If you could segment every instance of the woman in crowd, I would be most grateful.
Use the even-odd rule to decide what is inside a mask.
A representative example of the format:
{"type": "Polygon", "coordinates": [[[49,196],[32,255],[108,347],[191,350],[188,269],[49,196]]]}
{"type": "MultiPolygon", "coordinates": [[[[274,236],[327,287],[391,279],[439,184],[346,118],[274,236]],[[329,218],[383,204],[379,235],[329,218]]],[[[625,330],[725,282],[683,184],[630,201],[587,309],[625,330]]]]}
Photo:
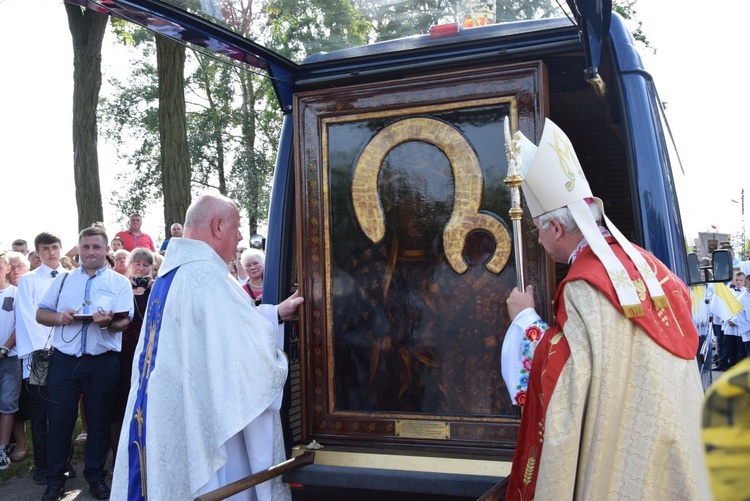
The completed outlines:
{"type": "Polygon", "coordinates": [[[249,248],[242,253],[241,258],[241,263],[249,278],[247,282],[243,285],[243,289],[247,292],[257,305],[261,303],[263,286],[263,278],[265,255],[263,251],[253,248],[249,248]]]}
{"type": "Polygon", "coordinates": [[[130,259],[130,252],[124,249],[121,249],[114,252],[114,257],[115,265],[114,270],[120,274],[126,276],[128,275],[128,263],[130,259]]]}
{"type": "Polygon", "coordinates": [[[151,272],[151,275],[154,280],[158,277],[158,272],[164,260],[164,256],[158,253],[154,253],[154,259],[151,272]]]}
{"type": "Polygon", "coordinates": [[[137,248],[130,253],[126,276],[130,279],[133,290],[134,300],[134,315],[132,321],[122,333],[122,342],[120,354],[120,367],[116,391],[115,408],[112,416],[111,439],[115,458],[117,447],[128,398],[132,372],[132,364],[153,281],[152,270],[155,254],[146,248],[137,248]]]}
{"type": "Polygon", "coordinates": [[[74,262],[70,257],[66,256],[62,256],[60,259],[60,264],[66,269],[70,271],[74,270],[76,267],[74,264],[74,262]]]}

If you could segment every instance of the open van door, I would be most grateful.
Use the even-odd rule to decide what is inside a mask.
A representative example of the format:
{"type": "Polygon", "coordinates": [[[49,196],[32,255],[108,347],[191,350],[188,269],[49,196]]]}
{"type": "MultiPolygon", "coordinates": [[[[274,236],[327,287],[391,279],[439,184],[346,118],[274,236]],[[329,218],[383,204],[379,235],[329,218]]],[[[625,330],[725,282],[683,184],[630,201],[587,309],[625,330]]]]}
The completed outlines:
{"type": "Polygon", "coordinates": [[[612,0],[566,0],[578,24],[583,43],[586,63],[584,75],[587,80],[601,79],[599,75],[599,68],[604,39],[609,35],[612,12],[612,0]]]}

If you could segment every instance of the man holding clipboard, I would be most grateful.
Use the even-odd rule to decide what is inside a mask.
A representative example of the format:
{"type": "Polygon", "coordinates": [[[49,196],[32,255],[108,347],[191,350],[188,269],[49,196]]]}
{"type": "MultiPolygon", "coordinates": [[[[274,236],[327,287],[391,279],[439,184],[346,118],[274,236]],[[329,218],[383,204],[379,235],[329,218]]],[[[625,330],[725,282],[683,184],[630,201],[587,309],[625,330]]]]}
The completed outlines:
{"type": "Polygon", "coordinates": [[[133,299],[130,280],[108,268],[106,261],[109,240],[103,228],[89,227],[79,233],[78,250],[82,266],[70,273],[57,277],[40,302],[36,317],[39,323],[53,328],[51,345],[54,349],[47,378],[49,405],[49,435],[47,449],[47,489],[42,499],[59,500],[65,487],[67,460],[70,450],[70,440],[76,420],[79,397],[83,393],[84,408],[88,423],[88,438],[84,451],[84,477],[89,483],[92,496],[97,499],[108,499],[110,490],[105,481],[107,472],[104,468],[110,445],[109,433],[115,388],[119,369],[119,352],[121,348],[121,333],[133,317],[133,299]]]}

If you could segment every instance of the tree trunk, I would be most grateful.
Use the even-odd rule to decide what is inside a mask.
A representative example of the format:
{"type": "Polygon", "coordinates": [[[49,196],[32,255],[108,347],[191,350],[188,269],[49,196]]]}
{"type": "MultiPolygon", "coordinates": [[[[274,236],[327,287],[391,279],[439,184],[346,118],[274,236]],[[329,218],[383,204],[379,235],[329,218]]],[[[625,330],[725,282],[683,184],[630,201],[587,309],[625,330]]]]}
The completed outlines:
{"type": "Polygon", "coordinates": [[[169,227],[176,222],[183,223],[191,200],[191,168],[187,137],[186,110],[184,88],[185,47],[160,35],[156,35],[157,61],[159,92],[159,113],[162,184],[164,199],[164,212],[165,234],[169,236],[169,227]]]}
{"type": "Polygon", "coordinates": [[[74,173],[79,230],[89,226],[95,221],[103,221],[103,210],[98,165],[97,140],[97,109],[102,79],[101,66],[101,48],[108,19],[107,15],[66,3],[65,7],[73,43],[74,57],[73,124],[72,130],[74,159],[74,173]]]}
{"type": "Polygon", "coordinates": [[[248,73],[240,72],[240,83],[242,90],[242,109],[241,128],[244,148],[248,151],[247,159],[251,159],[250,165],[247,166],[248,172],[248,192],[249,200],[238,201],[242,206],[246,207],[248,213],[249,227],[249,236],[257,233],[257,221],[259,193],[261,188],[261,183],[259,173],[259,167],[256,162],[256,157],[253,152],[255,146],[256,134],[255,106],[256,98],[252,83],[252,79],[248,73]]]}
{"type": "MultiPolygon", "coordinates": [[[[213,137],[214,137],[216,152],[216,169],[218,177],[219,192],[223,195],[227,196],[227,190],[225,170],[225,151],[223,133],[225,125],[224,120],[220,119],[222,112],[214,101],[212,90],[212,84],[207,76],[207,72],[203,72],[204,78],[203,86],[205,90],[208,103],[208,107],[214,118],[213,122],[214,130],[213,137]]],[[[198,56],[199,60],[204,56],[198,56]]]]}

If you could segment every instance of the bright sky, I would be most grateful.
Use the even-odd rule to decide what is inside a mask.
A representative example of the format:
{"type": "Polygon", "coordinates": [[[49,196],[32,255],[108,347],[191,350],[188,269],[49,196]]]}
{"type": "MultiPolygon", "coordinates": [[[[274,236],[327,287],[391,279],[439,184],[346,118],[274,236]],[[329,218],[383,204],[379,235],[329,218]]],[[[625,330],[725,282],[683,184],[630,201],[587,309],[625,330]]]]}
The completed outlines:
{"type": "MultiPolygon", "coordinates": [[[[62,0],[36,0],[32,9],[26,0],[0,0],[0,30],[5,36],[6,42],[1,50],[5,69],[4,78],[0,79],[0,93],[3,97],[0,127],[0,163],[2,170],[5,215],[0,233],[0,249],[7,249],[15,238],[25,238],[33,249],[33,239],[40,232],[50,230],[59,235],[66,250],[77,243],[77,210],[73,177],[72,124],[72,43],[62,0]]],[[[116,218],[110,199],[116,187],[114,177],[125,165],[118,165],[114,149],[100,139],[99,146],[99,161],[105,223],[110,237],[124,227],[116,218]]],[[[154,214],[144,213],[143,230],[156,239],[161,232],[163,216],[160,209],[154,214]]],[[[104,75],[112,64],[128,64],[125,60],[110,62],[104,55],[104,75]]],[[[111,44],[105,41],[105,50],[111,50],[111,44]]]]}
{"type": "Polygon", "coordinates": [[[742,233],[742,207],[741,191],[745,191],[745,233],[748,229],[750,206],[750,168],[742,167],[741,146],[748,142],[750,103],[746,97],[747,82],[742,82],[741,62],[736,58],[748,48],[746,37],[750,15],[750,3],[745,0],[718,0],[708,3],[696,0],[637,0],[637,16],[643,23],[643,30],[657,51],[656,55],[642,52],[645,67],[653,76],[662,101],[667,103],[666,114],[676,142],[686,176],[684,189],[680,194],[680,206],[686,235],[691,239],[714,224],[721,233],[742,233]]]}
{"type": "MultiPolygon", "coordinates": [[[[750,13],[750,3],[746,0],[716,0],[709,5],[703,0],[638,0],[636,9],[644,31],[657,51],[655,55],[642,51],[646,68],[653,76],[662,101],[668,102],[667,114],[685,170],[680,202],[686,234],[691,239],[715,224],[720,232],[741,232],[741,189],[745,189],[746,203],[750,205],[750,169],[741,167],[740,146],[747,141],[750,102],[745,97],[746,82],[740,82],[742,62],[730,57],[742,53],[747,46],[744,38],[750,13]],[[734,88],[742,89],[737,97],[730,94],[734,88]]],[[[38,232],[50,229],[60,234],[64,247],[75,245],[77,232],[77,213],[73,180],[71,128],[72,64],[71,38],[61,0],[36,0],[31,10],[27,0],[0,0],[0,31],[5,37],[2,53],[4,76],[0,81],[0,94],[3,98],[0,126],[0,157],[5,215],[0,233],[0,249],[7,249],[16,237],[31,241],[38,232]]],[[[116,188],[114,175],[125,167],[118,162],[113,148],[102,140],[99,145],[99,159],[106,226],[112,235],[121,228],[110,201],[116,188]]],[[[160,207],[144,215],[143,231],[162,239],[163,217],[160,207]]],[[[109,57],[113,50],[105,38],[104,70],[106,79],[116,65],[128,65],[124,58],[109,57]]]]}

